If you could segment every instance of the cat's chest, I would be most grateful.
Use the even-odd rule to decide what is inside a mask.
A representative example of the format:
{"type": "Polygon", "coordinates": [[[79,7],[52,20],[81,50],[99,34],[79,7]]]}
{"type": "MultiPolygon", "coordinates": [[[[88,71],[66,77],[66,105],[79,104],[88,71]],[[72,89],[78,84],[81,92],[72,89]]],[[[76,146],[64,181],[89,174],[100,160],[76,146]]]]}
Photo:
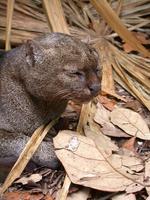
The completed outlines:
{"type": "Polygon", "coordinates": [[[1,99],[0,121],[0,129],[2,129],[6,130],[10,132],[21,132],[28,135],[32,134],[34,130],[40,126],[40,125],[48,123],[48,122],[57,117],[61,115],[61,114],[65,109],[67,103],[65,102],[59,102],[59,104],[54,102],[53,104],[40,101],[41,102],[35,102],[35,100],[29,99],[26,98],[22,96],[15,101],[15,99],[9,99],[9,101],[5,100],[5,101],[1,99]],[[5,103],[2,102],[4,101],[5,103]]]}

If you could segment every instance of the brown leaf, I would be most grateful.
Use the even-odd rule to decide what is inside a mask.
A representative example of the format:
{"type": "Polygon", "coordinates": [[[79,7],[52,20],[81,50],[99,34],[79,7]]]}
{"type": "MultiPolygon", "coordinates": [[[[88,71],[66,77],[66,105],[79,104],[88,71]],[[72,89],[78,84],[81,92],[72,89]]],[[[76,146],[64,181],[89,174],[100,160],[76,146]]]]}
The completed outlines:
{"type": "Polygon", "coordinates": [[[41,179],[42,181],[42,176],[39,174],[32,174],[31,176],[27,177],[23,177],[16,181],[14,182],[17,183],[22,183],[24,185],[28,184],[29,181],[30,183],[30,181],[35,183],[40,181],[41,179]]]}
{"type": "Polygon", "coordinates": [[[135,141],[136,137],[133,137],[131,138],[125,142],[122,146],[122,148],[125,148],[129,150],[134,151],[135,149],[134,144],[135,146],[135,141]]]}
{"type": "Polygon", "coordinates": [[[127,108],[132,109],[132,110],[137,112],[142,110],[143,109],[143,105],[137,100],[132,100],[134,101],[129,101],[124,104],[124,108],[127,108]]]}
{"type": "Polygon", "coordinates": [[[100,149],[101,147],[103,151],[104,152],[108,155],[107,156],[112,154],[112,151],[118,151],[118,149],[117,144],[116,146],[112,140],[111,142],[111,139],[102,133],[101,130],[100,126],[96,123],[95,123],[93,119],[96,112],[96,108],[97,110],[95,103],[93,102],[89,108],[88,113],[87,124],[84,124],[84,134],[88,137],[92,139],[94,141],[96,139],[98,141],[100,149]]]}
{"type": "Polygon", "coordinates": [[[143,46],[141,44],[139,40],[129,31],[128,30],[120,19],[115,12],[110,6],[108,2],[104,0],[91,0],[92,5],[95,7],[98,12],[107,22],[116,33],[128,43],[136,50],[142,53],[146,56],[149,57],[150,55],[149,51],[143,46]]]}
{"type": "Polygon", "coordinates": [[[45,196],[42,194],[31,194],[28,192],[23,192],[17,191],[19,192],[9,192],[5,193],[3,198],[6,200],[22,200],[20,199],[28,200],[32,199],[33,200],[40,200],[45,196]]]}
{"type": "Polygon", "coordinates": [[[117,145],[114,144],[114,142],[112,142],[110,138],[104,135],[100,132],[96,132],[98,131],[96,129],[95,132],[90,130],[90,129],[87,125],[84,129],[85,133],[86,136],[90,138],[94,141],[95,140],[97,140],[97,144],[101,150],[102,150],[106,157],[107,156],[111,156],[113,151],[115,152],[119,150],[118,149],[117,145]]]}
{"type": "Polygon", "coordinates": [[[106,110],[102,105],[98,103],[97,106],[97,110],[96,110],[94,118],[95,122],[96,122],[102,126],[101,130],[103,133],[103,134],[116,137],[129,137],[128,134],[127,134],[118,128],[113,125],[110,120],[110,111],[106,110]]]}
{"type": "MultiPolygon", "coordinates": [[[[132,32],[133,35],[143,44],[150,44],[150,40],[148,38],[147,40],[147,35],[143,33],[139,32],[132,32]]],[[[134,48],[132,46],[131,47],[129,43],[125,43],[124,42],[123,47],[125,51],[125,52],[130,53],[128,52],[134,51],[134,48]]]]}
{"type": "Polygon", "coordinates": [[[116,105],[116,101],[113,100],[108,98],[105,96],[99,95],[97,98],[100,103],[107,109],[111,111],[113,110],[115,105],[116,105]]]}
{"type": "Polygon", "coordinates": [[[134,50],[130,45],[129,43],[125,43],[122,45],[125,52],[128,53],[129,53],[134,50]]]}
{"type": "MultiPolygon", "coordinates": [[[[139,184],[134,183],[134,184],[131,185],[126,188],[126,192],[129,193],[135,193],[142,190],[142,189],[145,187],[139,184]]],[[[142,176],[140,181],[143,182],[142,176]]],[[[148,184],[148,183],[147,182],[147,184],[148,184]]]]}
{"type": "Polygon", "coordinates": [[[129,109],[119,108],[117,108],[112,111],[110,116],[111,118],[112,123],[116,125],[122,129],[127,133],[130,135],[137,137],[141,139],[148,140],[150,140],[150,132],[148,127],[146,123],[141,116],[137,113],[129,109]]]}
{"type": "Polygon", "coordinates": [[[108,156],[103,150],[103,149],[99,147],[99,142],[95,138],[95,143],[89,138],[79,135],[75,132],[69,131],[61,131],[54,139],[54,145],[56,149],[56,154],[62,163],[69,177],[73,183],[105,191],[124,191],[127,187],[136,183],[138,186],[138,184],[142,187],[144,187],[142,180],[143,174],[141,173],[135,173],[136,169],[139,171],[139,166],[141,171],[142,167],[143,169],[143,165],[141,160],[133,156],[129,156],[113,154],[108,156]],[[73,150],[69,149],[70,142],[75,136],[78,141],[78,146],[73,150]]]}
{"type": "MultiPolygon", "coordinates": [[[[44,198],[44,200],[54,200],[48,193],[44,198]]],[[[41,198],[41,200],[42,200],[42,199],[41,198]]]]}
{"type": "MultiPolygon", "coordinates": [[[[145,180],[148,181],[150,180],[150,159],[148,159],[145,163],[145,180]]],[[[150,187],[146,187],[146,190],[149,195],[150,195],[150,187]]]]}

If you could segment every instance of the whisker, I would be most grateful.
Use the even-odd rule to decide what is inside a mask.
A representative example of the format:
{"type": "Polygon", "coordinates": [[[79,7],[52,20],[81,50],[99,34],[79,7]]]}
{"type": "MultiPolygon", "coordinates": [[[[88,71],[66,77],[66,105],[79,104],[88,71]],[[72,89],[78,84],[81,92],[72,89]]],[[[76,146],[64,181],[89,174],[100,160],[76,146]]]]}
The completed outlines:
{"type": "Polygon", "coordinates": [[[51,99],[51,102],[55,102],[54,101],[56,102],[61,100],[59,99],[64,99],[65,96],[66,98],[69,94],[69,91],[66,89],[59,91],[54,95],[53,99],[51,99]]]}

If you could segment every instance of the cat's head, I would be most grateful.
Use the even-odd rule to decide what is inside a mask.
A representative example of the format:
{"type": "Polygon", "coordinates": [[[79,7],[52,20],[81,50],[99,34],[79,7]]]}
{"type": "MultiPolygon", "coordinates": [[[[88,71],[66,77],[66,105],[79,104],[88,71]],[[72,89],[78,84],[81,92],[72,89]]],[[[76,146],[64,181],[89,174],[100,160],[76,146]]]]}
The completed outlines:
{"type": "Polygon", "coordinates": [[[28,77],[34,81],[31,85],[32,80],[27,83],[27,87],[32,94],[48,100],[55,98],[58,99],[73,100],[81,102],[89,101],[92,97],[96,96],[100,90],[100,71],[98,63],[98,55],[95,49],[89,45],[82,42],[80,40],[68,35],[60,33],[51,33],[53,34],[48,34],[36,40],[27,42],[26,46],[27,48],[26,61],[28,64],[28,77]],[[32,84],[36,84],[36,87],[33,87],[32,84]]]}

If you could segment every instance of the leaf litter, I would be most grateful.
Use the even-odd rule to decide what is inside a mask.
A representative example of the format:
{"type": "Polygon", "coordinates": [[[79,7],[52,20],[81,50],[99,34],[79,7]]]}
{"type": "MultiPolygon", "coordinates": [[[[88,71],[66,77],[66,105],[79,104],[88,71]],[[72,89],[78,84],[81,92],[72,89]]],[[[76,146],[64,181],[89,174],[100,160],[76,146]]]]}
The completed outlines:
{"type": "Polygon", "coordinates": [[[112,123],[116,125],[122,129],[127,133],[130,135],[134,136],[138,138],[146,140],[150,140],[150,131],[146,123],[141,116],[137,113],[129,109],[121,108],[116,108],[111,112],[110,116],[112,123]]]}
{"type": "MultiPolygon", "coordinates": [[[[60,159],[72,181],[82,185],[90,185],[91,188],[99,188],[103,191],[124,191],[129,192],[123,194],[119,199],[136,199],[135,193],[145,187],[149,195],[149,158],[140,154],[137,150],[138,144],[142,142],[144,144],[145,140],[149,140],[149,130],[145,122],[149,122],[149,118],[141,119],[137,113],[127,109],[119,113],[120,119],[116,113],[114,119],[112,116],[116,111],[116,109],[122,109],[115,106],[118,99],[128,103],[126,96],[119,95],[116,89],[115,81],[128,91],[128,92],[139,100],[150,110],[149,76],[150,78],[149,66],[150,60],[134,54],[127,54],[128,49],[115,39],[118,37],[117,31],[120,35],[124,36],[124,33],[119,33],[120,26],[117,27],[116,33],[106,24],[101,15],[98,14],[88,1],[63,0],[63,5],[65,14],[68,21],[70,31],[72,35],[88,41],[95,44],[98,51],[102,58],[102,63],[103,67],[102,72],[102,94],[111,96],[110,101],[106,103],[101,99],[99,104],[92,103],[89,107],[84,106],[80,128],[84,131],[80,131],[87,136],[77,136],[75,132],[60,132],[58,136],[54,139],[56,146],[60,136],[63,144],[61,149],[60,145],[56,153],[61,155],[60,159]],[[115,97],[115,103],[112,99],[112,96],[115,97]],[[70,157],[64,156],[65,152],[70,157]],[[125,115],[129,119],[125,121],[125,115]],[[121,51],[124,47],[126,52],[121,51]],[[126,141],[129,145],[124,145],[126,141]],[[121,141],[123,139],[123,146],[121,141]]],[[[26,38],[30,39],[34,36],[43,32],[49,32],[48,26],[45,24],[46,19],[41,8],[28,1],[20,7],[15,4],[15,8],[17,11],[14,18],[15,22],[12,27],[13,33],[11,39],[13,43],[19,43],[26,38]],[[20,13],[24,15],[23,19],[34,24],[34,28],[29,26],[25,29],[20,17],[20,13]],[[34,23],[32,21],[34,18],[34,23]]],[[[149,30],[148,9],[150,4],[147,0],[125,1],[115,1],[113,0],[109,2],[117,14],[128,28],[129,30],[134,31],[136,36],[141,43],[148,44],[147,38],[149,30]],[[147,32],[143,36],[142,32],[147,32]]],[[[4,23],[3,8],[4,0],[3,2],[1,17],[2,22],[1,33],[2,41],[5,27],[4,23]]],[[[126,37],[131,42],[129,51],[137,50],[130,39],[128,33],[126,37]]],[[[144,52],[137,41],[140,53],[144,52]]],[[[88,198],[87,192],[83,198],[88,198]]],[[[111,24],[111,17],[107,22],[111,24]]],[[[102,7],[107,5],[106,1],[102,7]]],[[[102,99],[106,101],[105,95],[102,99]]],[[[91,0],[91,3],[97,2],[91,0]]],[[[51,197],[46,198],[51,200],[51,197]]],[[[40,196],[39,199],[44,198],[40,196]]]]}
{"type": "MultiPolygon", "coordinates": [[[[115,192],[120,191],[125,191],[128,193],[132,193],[140,191],[144,188],[150,188],[150,181],[145,175],[148,165],[145,169],[146,158],[141,156],[136,153],[136,149],[134,149],[134,144],[138,138],[142,138],[142,140],[149,140],[149,129],[144,120],[139,114],[131,110],[131,109],[115,107],[111,112],[105,108],[99,102],[93,101],[89,107],[88,117],[87,122],[84,126],[84,132],[87,137],[76,134],[78,133],[67,130],[65,131],[60,131],[58,135],[54,139],[54,145],[56,149],[56,154],[62,163],[69,177],[73,183],[96,189],[103,191],[115,192]],[[132,143],[132,148],[125,150],[123,144],[120,148],[118,142],[113,139],[118,137],[112,133],[111,137],[106,136],[103,132],[103,127],[108,125],[114,127],[111,132],[117,132],[121,131],[129,137],[134,136],[134,140],[129,143],[132,143]],[[75,151],[67,148],[73,138],[74,136],[78,142],[78,145],[75,151]]],[[[122,138],[124,136],[120,135],[118,136],[122,138]]],[[[147,177],[149,177],[148,172],[147,177]]]]}

